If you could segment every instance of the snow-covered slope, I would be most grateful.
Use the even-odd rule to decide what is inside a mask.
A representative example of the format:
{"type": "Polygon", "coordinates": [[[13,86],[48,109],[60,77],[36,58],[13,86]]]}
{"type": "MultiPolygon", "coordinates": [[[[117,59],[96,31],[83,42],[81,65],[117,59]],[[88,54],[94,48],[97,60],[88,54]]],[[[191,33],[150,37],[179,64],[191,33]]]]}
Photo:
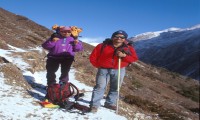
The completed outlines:
{"type": "MultiPolygon", "coordinates": [[[[23,88],[19,87],[16,87],[9,85],[6,84],[4,75],[1,71],[0,74],[0,97],[1,95],[0,102],[1,100],[0,109],[0,119],[2,120],[6,120],[10,119],[15,120],[28,120],[26,119],[35,120],[42,120],[47,119],[56,120],[86,120],[84,119],[91,120],[125,120],[126,118],[122,116],[118,115],[116,115],[114,111],[101,107],[98,112],[94,114],[92,113],[88,113],[84,115],[80,115],[80,111],[76,110],[73,110],[73,113],[58,109],[50,109],[41,107],[37,102],[42,98],[44,97],[46,90],[45,92],[44,86],[46,86],[46,71],[38,71],[34,73],[30,73],[32,72],[26,70],[29,66],[23,59],[17,58],[11,55],[13,51],[14,52],[25,52],[26,50],[21,49],[11,46],[13,50],[6,50],[0,49],[0,56],[5,58],[10,62],[11,62],[17,66],[17,67],[23,71],[23,75],[26,80],[30,83],[40,85],[35,87],[35,88],[31,90],[26,91],[31,94],[29,95],[25,95],[24,92],[26,92],[23,88]]],[[[72,68],[69,75],[70,79],[70,82],[74,83],[80,89],[84,89],[87,91],[92,91],[92,87],[90,87],[86,85],[81,83],[75,79],[74,74],[76,70],[72,68]]],[[[85,104],[83,105],[89,106],[89,102],[91,98],[91,92],[86,92],[84,97],[82,101],[79,101],[80,104],[85,104]]],[[[41,51],[41,47],[34,50],[36,50],[41,51]]],[[[57,76],[59,76],[61,72],[57,72],[57,76]]],[[[101,100],[102,104],[103,104],[104,100],[101,100]]]]}

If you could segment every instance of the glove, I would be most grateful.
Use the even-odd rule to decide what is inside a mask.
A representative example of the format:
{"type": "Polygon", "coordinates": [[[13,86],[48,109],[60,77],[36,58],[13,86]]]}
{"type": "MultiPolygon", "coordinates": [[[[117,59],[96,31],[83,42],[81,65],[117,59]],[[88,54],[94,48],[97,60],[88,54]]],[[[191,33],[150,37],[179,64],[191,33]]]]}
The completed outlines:
{"type": "Polygon", "coordinates": [[[131,53],[128,47],[122,47],[117,50],[127,55],[131,55],[131,53]]]}
{"type": "Polygon", "coordinates": [[[59,37],[59,34],[57,33],[53,33],[50,38],[53,40],[53,38],[58,37],[59,37]]]}
{"type": "Polygon", "coordinates": [[[121,52],[126,54],[127,55],[131,55],[131,53],[129,49],[125,50],[126,49],[119,50],[121,51],[121,52]]]}
{"type": "Polygon", "coordinates": [[[118,57],[126,57],[126,54],[120,51],[116,51],[118,52],[116,53],[118,57]]]}
{"type": "Polygon", "coordinates": [[[54,42],[55,42],[59,40],[60,39],[56,37],[51,40],[54,42]]]}
{"type": "Polygon", "coordinates": [[[74,42],[75,46],[79,41],[78,39],[75,39],[74,42]]]}

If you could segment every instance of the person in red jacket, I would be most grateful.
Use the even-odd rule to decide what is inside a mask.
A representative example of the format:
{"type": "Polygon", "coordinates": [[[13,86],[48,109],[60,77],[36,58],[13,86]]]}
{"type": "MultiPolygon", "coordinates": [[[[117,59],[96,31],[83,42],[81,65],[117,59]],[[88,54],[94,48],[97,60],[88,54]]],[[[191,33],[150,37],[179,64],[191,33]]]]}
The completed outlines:
{"type": "Polygon", "coordinates": [[[90,103],[90,111],[93,112],[97,112],[99,106],[101,105],[100,102],[103,97],[106,88],[109,80],[110,82],[110,88],[104,104],[104,107],[114,110],[118,109],[117,108],[116,105],[118,94],[117,90],[118,88],[118,59],[121,58],[120,79],[120,87],[125,75],[125,67],[126,67],[130,64],[138,60],[138,58],[136,53],[133,47],[127,44],[127,39],[128,35],[125,31],[121,30],[118,30],[112,34],[111,39],[106,39],[104,42],[97,45],[92,52],[89,58],[92,65],[98,69],[96,76],[96,84],[93,89],[92,96],[90,103]]]}

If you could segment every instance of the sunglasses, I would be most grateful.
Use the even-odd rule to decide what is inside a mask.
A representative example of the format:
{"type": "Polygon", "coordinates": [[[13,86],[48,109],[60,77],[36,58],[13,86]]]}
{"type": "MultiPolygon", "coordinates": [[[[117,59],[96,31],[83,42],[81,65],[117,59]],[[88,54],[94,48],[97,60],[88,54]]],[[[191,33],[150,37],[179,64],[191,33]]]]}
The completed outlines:
{"type": "Polygon", "coordinates": [[[125,36],[113,36],[118,39],[118,38],[125,39],[125,36]]]}
{"type": "Polygon", "coordinates": [[[62,33],[71,33],[71,31],[59,31],[62,33]]]}

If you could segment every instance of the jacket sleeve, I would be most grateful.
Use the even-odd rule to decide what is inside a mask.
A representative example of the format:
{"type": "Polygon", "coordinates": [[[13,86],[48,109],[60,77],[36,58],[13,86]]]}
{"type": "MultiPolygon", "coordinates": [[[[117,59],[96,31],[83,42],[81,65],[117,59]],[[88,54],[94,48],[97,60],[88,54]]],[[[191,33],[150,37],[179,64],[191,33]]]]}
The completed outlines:
{"type": "Polygon", "coordinates": [[[93,50],[89,58],[90,59],[90,63],[95,67],[98,68],[99,67],[98,63],[98,59],[100,55],[101,44],[100,44],[96,46],[93,50]]]}
{"type": "Polygon", "coordinates": [[[130,46],[129,47],[131,54],[126,56],[126,57],[123,58],[123,61],[130,63],[134,62],[138,60],[138,57],[134,48],[130,46]]]}
{"type": "Polygon", "coordinates": [[[75,45],[73,46],[73,50],[74,52],[83,51],[83,46],[82,41],[80,41],[75,45]]]}
{"type": "Polygon", "coordinates": [[[47,50],[49,50],[55,46],[56,42],[52,41],[50,38],[46,40],[42,45],[43,48],[47,50]]]}

